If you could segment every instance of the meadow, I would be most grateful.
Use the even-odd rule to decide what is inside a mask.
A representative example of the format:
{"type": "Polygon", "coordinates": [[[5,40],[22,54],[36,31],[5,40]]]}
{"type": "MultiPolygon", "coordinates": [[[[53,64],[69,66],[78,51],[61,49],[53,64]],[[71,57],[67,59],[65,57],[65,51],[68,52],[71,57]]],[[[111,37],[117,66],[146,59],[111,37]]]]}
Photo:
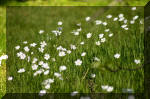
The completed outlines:
{"type": "MultiPolygon", "coordinates": [[[[122,6],[126,5],[133,6],[144,6],[149,0],[136,1],[136,0],[129,1],[127,0],[126,2],[124,1],[120,2],[112,1],[105,1],[107,2],[99,1],[91,2],[73,1],[63,0],[58,2],[57,0],[52,1],[54,2],[49,1],[49,0],[44,2],[39,0],[38,2],[33,1],[21,2],[7,2],[7,4],[1,5],[0,8],[0,38],[1,42],[0,43],[0,56],[5,55],[6,53],[6,7],[7,5],[16,6],[40,6],[38,5],[43,6],[51,6],[49,5],[54,6],[107,6],[105,5],[114,6],[122,6]]],[[[0,81],[0,98],[5,94],[6,90],[6,67],[5,60],[3,60],[1,65],[0,68],[0,76],[1,74],[0,81]]],[[[115,91],[118,92],[120,90],[121,93],[121,90],[119,88],[115,91]]],[[[114,73],[115,72],[110,72],[109,71],[110,75],[114,73]]],[[[39,29],[36,29],[36,31],[39,31],[39,29]]],[[[126,35],[127,35],[130,33],[128,32],[126,35]]],[[[131,72],[126,71],[129,73],[131,72]]],[[[28,21],[30,19],[29,17],[28,21]]],[[[84,18],[81,19],[84,20],[84,18]]],[[[15,20],[14,23],[16,23],[15,20]]],[[[67,21],[68,25],[70,22],[68,23],[67,21]]],[[[35,35],[34,32],[33,35],[35,35]]],[[[141,62],[140,66],[142,64],[141,62]]],[[[70,18],[69,21],[71,20],[70,18]]],[[[57,23],[56,21],[55,24],[57,23]]],[[[142,47],[140,50],[141,51],[142,47]]],[[[112,55],[113,56],[114,52],[112,55]]],[[[133,58],[132,61],[133,63],[133,58]]],[[[130,62],[129,64],[131,65],[130,62]]],[[[115,73],[116,74],[117,76],[117,73],[115,73]]],[[[85,15],[84,17],[86,17],[85,15]]],[[[81,21],[80,19],[79,21],[81,21]]],[[[67,25],[66,27],[68,27],[67,25]]],[[[16,43],[18,43],[17,41],[16,43]]],[[[142,88],[141,90],[143,90],[142,88]]],[[[50,26],[50,23],[49,24],[50,26]]],[[[102,71],[103,73],[103,70],[102,71]]]]}
{"type": "Polygon", "coordinates": [[[142,67],[144,58],[143,51],[144,51],[143,12],[143,7],[128,7],[8,7],[7,12],[7,56],[8,54],[7,69],[7,89],[8,93],[55,93],[111,93],[119,93],[131,91],[133,93],[142,93],[144,89],[143,83],[144,81],[144,71],[142,67]],[[117,11],[116,9],[121,9],[117,11]]]}

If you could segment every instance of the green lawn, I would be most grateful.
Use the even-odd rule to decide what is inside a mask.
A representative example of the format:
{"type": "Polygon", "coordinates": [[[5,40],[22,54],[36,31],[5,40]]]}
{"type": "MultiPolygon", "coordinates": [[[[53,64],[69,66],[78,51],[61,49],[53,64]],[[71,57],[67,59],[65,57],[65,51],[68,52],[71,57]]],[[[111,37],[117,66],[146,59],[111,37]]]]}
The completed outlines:
{"type": "MultiPolygon", "coordinates": [[[[112,1],[104,2],[103,1],[88,3],[90,2],[82,2],[78,1],[80,2],[69,1],[63,0],[58,2],[57,0],[53,1],[52,3],[52,1],[40,2],[34,2],[30,1],[21,3],[16,2],[12,2],[7,5],[17,6],[15,5],[21,6],[25,5],[27,6],[31,6],[31,5],[33,6],[42,5],[40,6],[44,5],[61,6],[69,5],[72,6],[97,6],[102,5],[100,6],[107,5],[126,5],[126,3],[122,2],[121,3],[117,3],[113,1],[112,3],[112,1]]],[[[6,37],[5,39],[6,35],[6,31],[5,28],[6,30],[5,24],[6,26],[6,17],[5,19],[6,15],[5,13],[6,9],[5,6],[1,6],[0,9],[0,25],[1,23],[0,28],[0,41],[1,39],[0,46],[0,55],[3,55],[1,54],[6,53],[6,42],[5,44],[6,37]]],[[[3,64],[0,68],[0,75],[2,75],[1,79],[0,80],[0,99],[5,93],[5,73],[6,69],[5,67],[5,63],[3,63],[3,64]]],[[[132,0],[133,1],[128,1],[128,4],[132,6],[143,5],[145,5],[149,0],[140,1],[132,0]]],[[[33,28],[37,31],[40,29],[33,28]]],[[[67,23],[71,23],[69,19],[69,22],[65,22],[67,23]]],[[[49,28],[44,28],[45,30],[49,28]]],[[[43,26],[38,25],[41,27],[43,26]]],[[[67,24],[66,28],[68,26],[67,24]]],[[[118,75],[117,72],[116,75],[118,75]]],[[[47,27],[49,26],[44,26],[47,27]]],[[[35,21],[37,21],[36,19],[35,21]]],[[[19,43],[18,41],[17,43],[19,43]]],[[[128,73],[127,71],[126,73],[128,73]]],[[[136,84],[135,86],[137,86],[136,84]]],[[[45,20],[46,22],[46,19],[45,20]]],[[[110,74],[111,76],[111,73],[110,74]]]]}

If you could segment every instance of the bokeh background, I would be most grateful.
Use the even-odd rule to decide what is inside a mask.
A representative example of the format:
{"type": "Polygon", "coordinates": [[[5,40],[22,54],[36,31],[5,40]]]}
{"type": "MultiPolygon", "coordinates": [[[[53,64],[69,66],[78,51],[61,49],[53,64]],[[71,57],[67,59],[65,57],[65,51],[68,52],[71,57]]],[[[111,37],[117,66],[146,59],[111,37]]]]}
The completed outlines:
{"type": "MultiPolygon", "coordinates": [[[[6,54],[6,6],[143,6],[150,0],[0,0],[0,56],[4,54],[6,54]]],[[[0,68],[0,98],[5,94],[6,90],[6,66],[5,62],[3,62],[1,67],[0,68]]]]}

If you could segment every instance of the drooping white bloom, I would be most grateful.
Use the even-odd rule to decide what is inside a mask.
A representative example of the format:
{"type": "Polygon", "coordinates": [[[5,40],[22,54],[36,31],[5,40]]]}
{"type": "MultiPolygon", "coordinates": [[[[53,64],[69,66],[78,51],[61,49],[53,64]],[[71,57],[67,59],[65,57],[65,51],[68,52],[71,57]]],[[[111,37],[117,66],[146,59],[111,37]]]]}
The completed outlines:
{"type": "Polygon", "coordinates": [[[24,49],[26,52],[29,52],[30,48],[29,50],[28,46],[25,46],[24,49]]]}
{"type": "Polygon", "coordinates": [[[85,56],[86,54],[86,52],[84,52],[80,54],[82,55],[80,56],[85,56]]]}
{"type": "Polygon", "coordinates": [[[60,51],[59,54],[60,57],[62,57],[66,55],[67,54],[63,51],[60,51]]]}
{"type": "Polygon", "coordinates": [[[132,11],[136,10],[136,7],[132,7],[131,10],[134,10],[132,11]]]}
{"type": "Polygon", "coordinates": [[[24,70],[26,69],[22,68],[18,70],[18,73],[22,73],[26,71],[24,70]]]}
{"type": "Polygon", "coordinates": [[[136,64],[140,64],[140,60],[139,59],[135,59],[134,61],[136,64]]]}
{"type": "Polygon", "coordinates": [[[80,66],[82,63],[83,62],[79,59],[78,58],[75,62],[75,63],[76,66],[80,66]]]}
{"type": "Polygon", "coordinates": [[[118,53],[117,53],[113,56],[118,59],[119,57],[120,59],[120,54],[118,53]]]}
{"type": "Polygon", "coordinates": [[[113,35],[113,33],[111,33],[110,32],[109,37],[112,37],[113,35]]]}
{"type": "Polygon", "coordinates": [[[60,20],[58,23],[58,25],[62,25],[63,24],[60,20]]]}
{"type": "Polygon", "coordinates": [[[86,21],[90,21],[91,18],[90,17],[86,17],[85,19],[86,21]]]}
{"type": "Polygon", "coordinates": [[[102,24],[102,21],[101,20],[97,20],[95,21],[96,25],[98,25],[102,24]]]}
{"type": "Polygon", "coordinates": [[[59,77],[61,77],[61,74],[56,72],[55,71],[54,76],[59,77]]]}
{"type": "Polygon", "coordinates": [[[97,76],[95,74],[91,74],[91,77],[94,78],[97,76]]]}
{"type": "Polygon", "coordinates": [[[105,42],[106,40],[106,38],[101,38],[101,42],[105,42]]]}
{"type": "Polygon", "coordinates": [[[10,76],[8,77],[8,81],[10,81],[14,79],[12,78],[14,77],[10,76]]]}
{"type": "Polygon", "coordinates": [[[59,69],[60,73],[62,71],[64,71],[68,68],[67,67],[63,65],[64,66],[60,66],[59,69]]]}
{"type": "Polygon", "coordinates": [[[43,34],[44,32],[44,30],[40,30],[39,33],[39,34],[43,34]]]}
{"type": "Polygon", "coordinates": [[[84,42],[79,43],[82,45],[84,45],[84,42]]]}
{"type": "Polygon", "coordinates": [[[94,43],[97,43],[95,44],[99,46],[100,45],[100,41],[98,41],[94,43]]]}
{"type": "Polygon", "coordinates": [[[99,34],[99,38],[103,38],[104,34],[99,34]]]}
{"type": "Polygon", "coordinates": [[[46,53],[44,56],[44,59],[47,60],[50,58],[50,55],[46,53]]]}
{"type": "Polygon", "coordinates": [[[78,94],[78,91],[75,91],[71,93],[71,96],[74,96],[78,94]]]}
{"type": "Polygon", "coordinates": [[[87,38],[91,38],[92,34],[93,33],[88,33],[87,36],[87,38]]]}
{"type": "Polygon", "coordinates": [[[112,15],[108,15],[106,16],[108,19],[112,18],[112,15]]]}
{"type": "Polygon", "coordinates": [[[71,49],[75,50],[76,48],[76,46],[71,44],[71,46],[70,44],[71,49]]]}
{"type": "Polygon", "coordinates": [[[42,96],[46,94],[46,90],[41,90],[39,93],[40,96],[42,96]]]}
{"type": "Polygon", "coordinates": [[[19,44],[18,46],[15,47],[16,50],[19,50],[20,48],[19,44]]]}
{"type": "Polygon", "coordinates": [[[44,75],[48,75],[49,74],[49,70],[45,70],[47,71],[44,71],[44,75]]]}
{"type": "Polygon", "coordinates": [[[32,70],[37,70],[38,66],[39,65],[33,64],[32,66],[32,70]]]}

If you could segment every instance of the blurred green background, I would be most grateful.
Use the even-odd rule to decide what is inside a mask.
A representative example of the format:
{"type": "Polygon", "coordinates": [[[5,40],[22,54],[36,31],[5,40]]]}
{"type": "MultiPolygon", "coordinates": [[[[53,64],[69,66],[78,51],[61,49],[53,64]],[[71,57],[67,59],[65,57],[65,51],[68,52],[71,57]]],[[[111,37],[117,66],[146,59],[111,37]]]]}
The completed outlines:
{"type": "MultiPolygon", "coordinates": [[[[146,5],[146,3],[150,0],[0,0],[0,56],[5,53],[6,53],[6,6],[142,6],[146,5]]],[[[0,98],[5,94],[6,88],[5,81],[6,83],[6,74],[5,76],[6,70],[6,65],[4,62],[0,68],[0,98]]]]}

